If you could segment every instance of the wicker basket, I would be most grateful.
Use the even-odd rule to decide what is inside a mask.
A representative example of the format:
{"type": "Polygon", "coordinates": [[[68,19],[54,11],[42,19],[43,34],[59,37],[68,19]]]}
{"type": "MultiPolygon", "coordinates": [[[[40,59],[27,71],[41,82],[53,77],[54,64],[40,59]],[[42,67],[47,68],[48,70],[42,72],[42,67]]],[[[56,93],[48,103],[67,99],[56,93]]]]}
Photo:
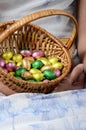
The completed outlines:
{"type": "Polygon", "coordinates": [[[8,74],[1,68],[0,69],[0,80],[10,88],[13,90],[15,90],[17,92],[32,92],[43,93],[47,93],[51,92],[60,81],[69,73],[71,66],[71,58],[68,50],[69,50],[72,45],[73,42],[76,35],[77,27],[77,23],[74,17],[70,14],[64,11],[60,10],[56,10],[52,9],[53,10],[45,10],[34,13],[24,17],[17,21],[11,21],[3,23],[0,24],[0,55],[8,50],[10,50],[14,53],[19,53],[20,50],[25,48],[29,48],[32,51],[36,50],[40,50],[44,51],[46,57],[51,56],[59,56],[61,60],[64,65],[64,67],[62,71],[62,75],[59,77],[53,80],[47,82],[29,82],[22,80],[18,79],[15,77],[8,74]],[[43,17],[51,16],[54,15],[61,15],[69,17],[72,21],[74,26],[73,25],[73,30],[71,36],[68,38],[57,39],[48,32],[42,28],[36,25],[30,24],[29,23],[37,19],[39,19],[43,17]]]}

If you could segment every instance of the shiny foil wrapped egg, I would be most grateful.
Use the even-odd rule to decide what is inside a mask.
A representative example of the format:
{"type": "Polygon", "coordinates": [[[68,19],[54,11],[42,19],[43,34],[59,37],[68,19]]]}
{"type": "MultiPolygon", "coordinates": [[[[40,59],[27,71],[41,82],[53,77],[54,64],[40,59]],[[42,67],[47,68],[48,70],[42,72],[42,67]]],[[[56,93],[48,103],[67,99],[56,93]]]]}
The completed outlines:
{"type": "Polygon", "coordinates": [[[21,76],[21,77],[25,79],[29,79],[33,78],[32,74],[30,72],[26,71],[22,73],[21,76]]]}
{"type": "Polygon", "coordinates": [[[51,64],[47,58],[46,57],[42,57],[38,60],[43,61],[41,62],[45,65],[50,65],[51,64]]]}
{"type": "Polygon", "coordinates": [[[13,60],[8,59],[4,61],[6,62],[6,64],[10,62],[13,62],[13,60]]]}
{"type": "Polygon", "coordinates": [[[46,70],[43,72],[45,79],[52,80],[56,78],[56,74],[52,71],[50,70],[46,70]]]}
{"type": "Polygon", "coordinates": [[[34,60],[34,58],[33,57],[25,57],[24,59],[30,62],[31,64],[34,60]]]}
{"type": "Polygon", "coordinates": [[[33,68],[32,69],[31,68],[29,72],[32,74],[41,73],[41,71],[37,69],[33,68]]]}
{"type": "Polygon", "coordinates": [[[13,56],[13,52],[9,51],[6,52],[2,54],[2,58],[5,58],[3,59],[8,60],[12,58],[13,56]]]}
{"type": "Polygon", "coordinates": [[[21,54],[17,54],[13,56],[13,61],[17,63],[22,61],[22,55],[21,54]]]}
{"type": "Polygon", "coordinates": [[[1,68],[5,67],[5,59],[4,61],[1,57],[0,59],[0,67],[3,67],[1,68]]]}
{"type": "Polygon", "coordinates": [[[16,66],[14,62],[10,62],[6,64],[5,67],[6,68],[8,72],[14,71],[16,66]]]}
{"type": "Polygon", "coordinates": [[[31,66],[31,64],[28,59],[29,58],[24,58],[22,61],[22,67],[25,68],[27,69],[25,70],[30,70],[31,66]]]}
{"type": "Polygon", "coordinates": [[[49,57],[48,59],[51,64],[54,64],[58,62],[60,60],[56,57],[49,57]]]}
{"type": "Polygon", "coordinates": [[[51,66],[55,69],[57,69],[62,70],[63,66],[64,65],[60,62],[58,62],[56,63],[51,66]]]}
{"type": "Polygon", "coordinates": [[[55,69],[54,72],[58,78],[61,74],[61,71],[59,69],[55,69]]]}
{"type": "Polygon", "coordinates": [[[36,81],[40,81],[44,79],[44,75],[41,73],[35,73],[34,75],[33,73],[33,77],[36,81]]]}
{"type": "Polygon", "coordinates": [[[30,57],[32,54],[32,52],[28,50],[22,50],[21,49],[20,54],[25,57],[30,57]]]}
{"type": "Polygon", "coordinates": [[[38,51],[34,51],[32,55],[35,59],[38,59],[44,56],[44,52],[41,50],[36,50],[38,51]]]}
{"type": "Polygon", "coordinates": [[[46,65],[41,68],[42,73],[43,71],[48,69],[51,70],[52,70],[52,66],[50,65],[46,65]]]}
{"type": "Polygon", "coordinates": [[[15,65],[19,67],[22,66],[22,61],[19,62],[15,65]]]}
{"type": "Polygon", "coordinates": [[[15,75],[15,72],[9,72],[10,75],[13,76],[15,75]]]}
{"type": "Polygon", "coordinates": [[[33,79],[26,79],[26,81],[31,82],[37,82],[33,79]]]}
{"type": "Polygon", "coordinates": [[[27,70],[24,68],[20,68],[16,70],[15,73],[16,76],[21,77],[21,74],[25,72],[27,70]]]}
{"type": "Polygon", "coordinates": [[[32,68],[41,69],[44,64],[41,62],[43,61],[37,60],[33,62],[32,62],[31,66],[32,68]]]}

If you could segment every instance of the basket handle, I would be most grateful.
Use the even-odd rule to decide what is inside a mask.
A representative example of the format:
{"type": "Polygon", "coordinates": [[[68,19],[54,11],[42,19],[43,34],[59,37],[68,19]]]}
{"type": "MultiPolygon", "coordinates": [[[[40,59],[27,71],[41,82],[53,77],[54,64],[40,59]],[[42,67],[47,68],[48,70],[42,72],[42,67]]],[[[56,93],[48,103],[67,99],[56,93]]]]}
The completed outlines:
{"type": "Polygon", "coordinates": [[[31,22],[38,19],[49,16],[54,15],[61,15],[69,17],[72,21],[73,23],[73,29],[68,41],[66,45],[64,46],[68,49],[69,49],[73,43],[73,41],[76,35],[77,29],[77,22],[75,18],[73,17],[75,16],[73,16],[69,13],[65,11],[61,10],[51,9],[47,10],[44,10],[37,12],[31,14],[24,17],[17,21],[13,24],[7,29],[3,32],[2,33],[1,35],[0,33],[0,43],[5,39],[11,34],[18,29],[29,22],[31,22]]]}

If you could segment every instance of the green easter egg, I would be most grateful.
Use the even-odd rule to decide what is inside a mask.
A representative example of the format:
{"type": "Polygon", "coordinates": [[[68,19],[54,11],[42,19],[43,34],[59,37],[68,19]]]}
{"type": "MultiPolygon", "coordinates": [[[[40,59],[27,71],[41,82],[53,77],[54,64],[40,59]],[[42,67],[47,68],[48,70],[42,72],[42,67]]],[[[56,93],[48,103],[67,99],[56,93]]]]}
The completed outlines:
{"type": "Polygon", "coordinates": [[[17,76],[16,77],[16,78],[21,79],[23,79],[21,77],[17,76]]]}
{"type": "Polygon", "coordinates": [[[40,69],[44,64],[41,62],[43,61],[37,60],[33,62],[32,62],[31,66],[33,67],[31,68],[40,69]]]}
{"type": "Polygon", "coordinates": [[[21,74],[27,70],[24,68],[18,68],[20,69],[16,70],[15,75],[21,77],[21,74]]]}
{"type": "Polygon", "coordinates": [[[26,80],[26,81],[31,82],[37,82],[35,80],[31,79],[30,80],[26,80]]]}
{"type": "Polygon", "coordinates": [[[37,82],[41,82],[41,80],[39,79],[37,80],[35,81],[37,82]]]}
{"type": "Polygon", "coordinates": [[[45,70],[43,73],[45,78],[51,80],[55,79],[56,77],[56,75],[53,71],[49,70],[45,70]]]}

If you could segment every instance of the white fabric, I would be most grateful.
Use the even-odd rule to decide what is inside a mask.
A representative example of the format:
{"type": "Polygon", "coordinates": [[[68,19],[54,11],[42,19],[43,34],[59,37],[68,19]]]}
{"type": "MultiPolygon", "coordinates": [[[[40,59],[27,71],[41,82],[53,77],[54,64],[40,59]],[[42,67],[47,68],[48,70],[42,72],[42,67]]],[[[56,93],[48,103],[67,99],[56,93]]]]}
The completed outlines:
{"type": "Polygon", "coordinates": [[[46,95],[42,94],[34,94],[26,93],[16,94],[6,97],[4,96],[0,97],[0,130],[86,130],[86,89],[84,89],[82,90],[69,91],[63,92],[50,94],[46,95]]]}

